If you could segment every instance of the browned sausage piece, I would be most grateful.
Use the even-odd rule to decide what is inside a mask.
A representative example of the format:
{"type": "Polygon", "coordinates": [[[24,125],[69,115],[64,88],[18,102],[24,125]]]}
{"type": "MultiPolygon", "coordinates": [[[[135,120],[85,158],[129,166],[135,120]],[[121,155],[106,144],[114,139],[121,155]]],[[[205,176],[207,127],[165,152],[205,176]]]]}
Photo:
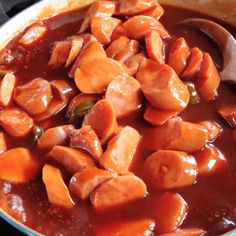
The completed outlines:
{"type": "Polygon", "coordinates": [[[199,124],[205,126],[206,130],[207,128],[208,134],[208,140],[212,142],[213,141],[219,136],[220,136],[221,132],[223,131],[220,125],[215,122],[211,121],[202,121],[197,124],[199,124]]]}
{"type": "Polygon", "coordinates": [[[97,135],[91,127],[92,126],[85,126],[78,130],[74,130],[71,135],[70,145],[71,147],[83,150],[87,152],[93,157],[96,159],[100,158],[103,152],[99,139],[97,135]]]}
{"type": "Polygon", "coordinates": [[[179,75],[182,73],[186,66],[188,57],[189,57],[190,50],[184,38],[179,38],[172,46],[169,53],[168,63],[167,64],[173,68],[178,75],[179,75]]]}
{"type": "Polygon", "coordinates": [[[16,87],[14,93],[14,98],[17,104],[23,108],[32,115],[36,115],[42,113],[46,111],[52,99],[52,93],[50,83],[46,80],[42,78],[36,78],[30,82],[23,85],[19,86],[16,87]]]}
{"type": "Polygon", "coordinates": [[[133,15],[149,9],[155,5],[157,1],[155,0],[123,0],[119,0],[118,14],[127,16],[128,15],[133,15]]]}
{"type": "Polygon", "coordinates": [[[130,114],[138,110],[141,108],[143,99],[142,98],[141,88],[140,84],[137,80],[132,77],[126,75],[124,76],[120,76],[112,80],[110,84],[108,86],[106,91],[105,98],[113,105],[116,115],[117,118],[120,118],[130,114]]]}
{"type": "Polygon", "coordinates": [[[148,139],[153,141],[148,143],[144,144],[151,148],[156,149],[162,148],[163,149],[170,149],[188,152],[192,152],[200,150],[207,143],[208,139],[208,134],[207,130],[204,126],[197,124],[183,121],[179,119],[175,118],[171,118],[163,125],[159,127],[156,127],[150,135],[150,139],[148,139]]]}
{"type": "Polygon", "coordinates": [[[202,229],[198,228],[191,228],[187,229],[180,229],[175,232],[169,233],[165,233],[158,236],[202,236],[206,235],[206,231],[202,229]]]}
{"type": "Polygon", "coordinates": [[[90,197],[92,203],[96,209],[101,210],[113,207],[119,206],[119,205],[127,203],[137,199],[142,198],[146,195],[146,186],[142,179],[130,174],[131,175],[120,176],[107,181],[94,190],[90,197]]]}
{"type": "Polygon", "coordinates": [[[150,16],[156,19],[157,20],[159,20],[164,13],[164,9],[163,8],[159,3],[155,3],[155,5],[151,8],[140,13],[140,15],[143,15],[150,16]]]}
{"type": "Polygon", "coordinates": [[[43,179],[46,189],[49,202],[52,204],[58,205],[58,206],[66,208],[73,208],[74,204],[73,200],[72,200],[67,187],[64,182],[61,173],[59,169],[50,165],[46,164],[47,165],[44,165],[42,173],[43,179]]]}
{"type": "Polygon", "coordinates": [[[55,42],[53,47],[49,62],[48,61],[48,65],[52,67],[56,67],[63,66],[66,62],[70,54],[71,48],[71,41],[57,41],[59,42],[55,42]]]}
{"type": "Polygon", "coordinates": [[[95,104],[87,115],[85,115],[84,120],[82,125],[85,126],[89,125],[95,132],[98,136],[102,144],[107,142],[111,137],[117,129],[118,125],[116,119],[115,111],[111,103],[106,99],[101,99],[103,100],[100,100],[95,104]]]}
{"type": "Polygon", "coordinates": [[[157,229],[158,233],[163,233],[172,232],[176,230],[183,222],[187,214],[187,204],[185,201],[179,194],[167,192],[163,194],[155,201],[155,205],[151,207],[153,207],[153,211],[157,213],[156,215],[156,219],[157,229]]]}
{"type": "Polygon", "coordinates": [[[146,175],[147,180],[151,187],[156,188],[165,189],[169,189],[181,187],[189,186],[195,183],[198,171],[196,161],[193,156],[188,155],[187,153],[183,152],[168,150],[159,150],[154,153],[146,159],[143,166],[143,170],[146,175]]]}
{"type": "Polygon", "coordinates": [[[218,109],[218,112],[225,121],[233,128],[235,128],[236,126],[236,105],[234,104],[230,105],[225,105],[218,109]]]}
{"type": "Polygon", "coordinates": [[[194,154],[195,157],[198,165],[199,173],[200,174],[212,174],[218,171],[225,166],[226,162],[226,160],[224,156],[219,149],[217,149],[214,145],[210,144],[207,144],[206,146],[199,151],[195,153],[194,154]]]}
{"type": "Polygon", "coordinates": [[[108,171],[96,168],[88,168],[88,167],[77,173],[71,178],[69,186],[70,191],[80,198],[85,199],[89,197],[92,191],[104,182],[114,177],[113,176],[109,171],[108,173],[108,171]]]}
{"type": "Polygon", "coordinates": [[[141,88],[144,94],[144,95],[151,104],[156,107],[165,110],[171,110],[180,111],[186,108],[190,99],[190,95],[187,86],[180,80],[178,76],[173,69],[169,66],[165,64],[159,64],[156,62],[149,59],[144,62],[140,67],[139,71],[137,72],[136,77],[141,84],[141,88]]]}
{"type": "Polygon", "coordinates": [[[45,133],[41,136],[39,140],[38,139],[37,148],[38,148],[43,151],[48,151],[54,147],[56,145],[64,145],[69,140],[69,136],[72,131],[73,131],[74,127],[71,125],[63,125],[65,126],[60,126],[51,128],[45,131],[45,133]]]}
{"type": "Polygon", "coordinates": [[[155,227],[155,223],[153,220],[149,219],[134,219],[136,220],[121,221],[117,221],[114,223],[108,224],[110,223],[106,222],[108,227],[103,227],[105,226],[100,227],[96,230],[97,236],[109,236],[113,235],[128,236],[153,236],[153,232],[155,227]]]}
{"type": "Polygon", "coordinates": [[[199,71],[196,78],[195,82],[197,90],[200,95],[205,101],[209,101],[213,99],[217,96],[217,90],[220,84],[220,76],[214,63],[211,57],[208,53],[203,53],[203,60],[199,71]]]}
{"type": "Polygon", "coordinates": [[[84,152],[80,150],[68,147],[63,146],[55,145],[48,154],[49,157],[51,157],[63,165],[70,173],[74,174],[77,172],[78,172],[87,167],[90,167],[95,166],[94,160],[91,157],[91,156],[84,152]]]}
{"type": "Polygon", "coordinates": [[[7,149],[6,140],[4,132],[0,132],[0,155],[4,153],[7,149]]]}
{"type": "Polygon", "coordinates": [[[126,126],[120,130],[117,135],[112,138],[109,142],[107,148],[107,149],[99,160],[100,163],[105,169],[113,171],[119,173],[126,173],[128,170],[132,161],[137,147],[141,137],[139,133],[133,128],[129,126],[126,126]]]}

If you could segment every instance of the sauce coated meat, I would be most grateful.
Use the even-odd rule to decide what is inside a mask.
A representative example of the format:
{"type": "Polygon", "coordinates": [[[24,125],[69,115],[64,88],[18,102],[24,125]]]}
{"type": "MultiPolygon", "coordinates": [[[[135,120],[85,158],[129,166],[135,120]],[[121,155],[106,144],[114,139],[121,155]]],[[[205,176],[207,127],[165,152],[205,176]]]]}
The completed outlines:
{"type": "MultiPolygon", "coordinates": [[[[174,26],[173,23],[191,17],[202,17],[201,14],[158,4],[156,0],[126,0],[108,1],[102,0],[91,5],[86,11],[85,18],[81,21],[75,19],[80,15],[80,10],[56,16],[28,27],[11,41],[1,53],[0,60],[1,79],[0,90],[0,207],[19,221],[37,231],[46,235],[65,235],[103,236],[107,235],[138,236],[146,235],[159,236],[217,236],[236,227],[236,163],[235,159],[236,125],[236,98],[234,85],[221,84],[220,72],[223,63],[217,48],[210,40],[194,30],[185,26],[174,26]]],[[[226,25],[234,34],[235,30],[226,25]]]]}

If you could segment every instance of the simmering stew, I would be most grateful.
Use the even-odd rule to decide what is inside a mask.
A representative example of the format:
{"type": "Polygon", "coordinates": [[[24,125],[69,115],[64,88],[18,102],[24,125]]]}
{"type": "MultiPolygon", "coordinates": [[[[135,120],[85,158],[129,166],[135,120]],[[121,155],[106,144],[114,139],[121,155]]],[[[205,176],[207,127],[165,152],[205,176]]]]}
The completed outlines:
{"type": "MultiPolygon", "coordinates": [[[[156,0],[121,0],[96,2],[87,9],[59,15],[31,25],[11,41],[0,53],[0,107],[0,207],[19,221],[37,231],[46,235],[114,235],[131,236],[146,235],[183,236],[218,235],[236,227],[236,166],[235,155],[236,133],[236,96],[234,86],[221,83],[220,72],[223,60],[215,44],[203,34],[189,27],[175,25],[178,21],[192,17],[207,17],[197,13],[175,8],[159,5],[156,0]],[[85,15],[81,22],[81,14],[85,15]]],[[[234,34],[234,29],[224,25],[234,34]]]]}

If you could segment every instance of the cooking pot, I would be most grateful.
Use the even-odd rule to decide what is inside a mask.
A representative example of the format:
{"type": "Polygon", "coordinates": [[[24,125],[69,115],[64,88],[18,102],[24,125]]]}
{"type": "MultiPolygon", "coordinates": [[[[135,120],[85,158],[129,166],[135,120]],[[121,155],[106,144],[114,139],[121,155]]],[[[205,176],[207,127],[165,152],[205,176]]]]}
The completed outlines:
{"type": "MultiPolygon", "coordinates": [[[[11,39],[22,31],[26,27],[36,21],[48,18],[58,14],[81,8],[81,9],[98,0],[44,0],[36,4],[23,11],[1,26],[0,31],[0,50],[4,48],[11,39]]],[[[176,6],[188,9],[197,11],[214,17],[232,25],[236,27],[236,1],[234,0],[169,0],[159,0],[160,3],[172,6],[176,6]]],[[[22,232],[28,235],[41,235],[41,234],[25,226],[0,209],[0,217],[22,232]]],[[[236,236],[236,230],[234,230],[222,235],[223,236],[236,236]]],[[[85,17],[83,11],[81,11],[81,18],[85,17]]]]}

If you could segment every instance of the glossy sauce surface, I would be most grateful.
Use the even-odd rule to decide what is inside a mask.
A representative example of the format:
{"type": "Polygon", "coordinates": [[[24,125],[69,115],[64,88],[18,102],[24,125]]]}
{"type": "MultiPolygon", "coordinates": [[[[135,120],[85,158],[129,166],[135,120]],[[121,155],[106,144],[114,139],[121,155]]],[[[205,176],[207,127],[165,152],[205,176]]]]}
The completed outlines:
{"type": "MultiPolygon", "coordinates": [[[[236,104],[235,86],[229,85],[221,84],[218,91],[219,95],[216,100],[206,103],[202,101],[198,104],[190,106],[179,115],[186,121],[196,122],[204,120],[211,120],[220,124],[223,129],[221,136],[213,143],[224,155],[227,160],[227,165],[217,173],[209,176],[198,176],[197,183],[189,187],[173,190],[182,196],[188,204],[188,216],[180,228],[200,227],[208,231],[208,235],[214,236],[227,231],[235,227],[236,221],[236,173],[235,142],[233,139],[232,130],[226,122],[217,114],[216,110],[226,104],[236,104]]],[[[101,212],[96,211],[92,206],[89,200],[85,201],[81,201],[75,198],[77,204],[75,208],[72,212],[66,212],[52,206],[48,202],[46,192],[40,176],[39,181],[29,184],[16,186],[12,185],[10,193],[19,195],[23,200],[26,215],[23,220],[25,224],[40,232],[49,235],[95,235],[98,228],[109,227],[109,223],[142,218],[150,218],[155,220],[157,213],[153,211],[153,205],[162,192],[156,190],[148,189],[149,195],[143,199],[125,206],[101,212]]],[[[50,69],[47,64],[50,56],[50,49],[55,41],[61,40],[76,33],[80,27],[80,22],[75,20],[79,13],[75,12],[69,14],[57,16],[42,23],[49,26],[49,30],[46,37],[40,43],[28,50],[21,46],[16,45],[17,39],[12,41],[7,48],[15,58],[10,67],[14,66],[17,71],[16,75],[19,80],[18,84],[25,83],[37,77],[42,77],[48,80],[61,79],[67,78],[68,71],[63,68],[54,70],[50,69]]],[[[191,17],[202,17],[197,13],[169,7],[165,7],[165,14],[160,20],[170,33],[178,37],[183,36],[191,47],[198,46],[201,50],[209,52],[213,58],[217,66],[221,69],[222,63],[222,59],[217,49],[213,43],[201,33],[186,27],[172,26],[180,20],[191,17]]],[[[121,125],[129,125],[137,129],[142,136],[142,140],[137,150],[131,170],[139,177],[144,177],[141,169],[142,163],[149,155],[155,151],[151,147],[152,140],[153,126],[147,124],[142,117],[142,111],[119,121],[121,125]]],[[[21,146],[35,150],[30,137],[25,139],[17,139],[7,136],[8,149],[21,146]]],[[[66,124],[64,117],[64,112],[52,118],[52,126],[66,124]]],[[[3,192],[5,184],[2,180],[0,183],[0,197],[4,199],[3,192]]],[[[48,161],[45,156],[37,151],[36,153],[43,163],[48,161]]],[[[66,181],[69,181],[68,173],[64,173],[66,181]]],[[[45,125],[46,121],[38,124],[45,125]]]]}

